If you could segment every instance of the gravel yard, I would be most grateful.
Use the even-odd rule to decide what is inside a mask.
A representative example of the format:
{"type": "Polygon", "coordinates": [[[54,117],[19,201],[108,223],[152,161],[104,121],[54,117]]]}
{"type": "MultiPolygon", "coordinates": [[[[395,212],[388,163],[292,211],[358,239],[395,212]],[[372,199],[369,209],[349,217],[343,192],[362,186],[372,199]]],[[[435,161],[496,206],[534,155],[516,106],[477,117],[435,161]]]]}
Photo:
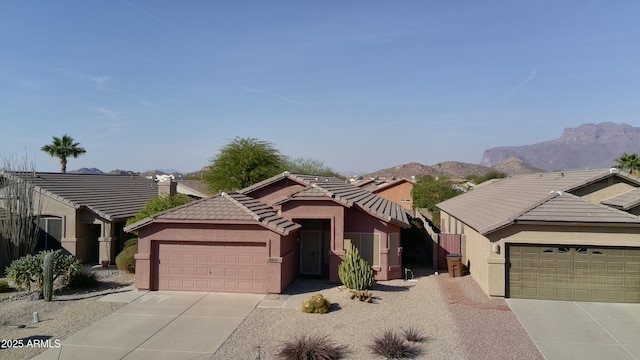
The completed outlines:
{"type": "Polygon", "coordinates": [[[28,359],[47,349],[48,347],[26,346],[29,340],[49,340],[51,344],[55,346],[55,340],[62,340],[125,305],[124,303],[112,303],[96,301],[104,295],[122,290],[122,288],[133,283],[133,274],[123,273],[112,268],[108,269],[96,268],[95,272],[100,282],[99,286],[94,289],[69,291],[56,294],[50,303],[43,300],[31,301],[25,292],[0,293],[0,342],[0,346],[7,346],[11,344],[5,340],[15,340],[12,345],[18,345],[21,339],[23,344],[22,348],[0,348],[0,359],[7,360],[28,359]],[[37,324],[33,322],[33,312],[38,312],[40,320],[37,324]]]}
{"type": "MultiPolygon", "coordinates": [[[[277,359],[276,354],[284,341],[303,335],[314,335],[327,336],[336,343],[348,346],[347,359],[375,359],[368,348],[374,337],[389,329],[400,332],[404,328],[416,328],[428,339],[417,345],[421,352],[416,358],[423,359],[542,359],[537,349],[503,299],[491,299],[484,295],[470,277],[450,278],[448,274],[434,275],[425,271],[414,281],[395,280],[377,283],[373,291],[375,298],[373,305],[349,299],[349,293],[337,287],[332,287],[319,291],[328,299],[336,304],[330,313],[322,315],[302,313],[299,309],[274,308],[256,308],[210,359],[256,359],[259,351],[261,359],[277,359]]],[[[294,287],[279,297],[284,298],[299,293],[313,294],[307,289],[294,287]]]]}

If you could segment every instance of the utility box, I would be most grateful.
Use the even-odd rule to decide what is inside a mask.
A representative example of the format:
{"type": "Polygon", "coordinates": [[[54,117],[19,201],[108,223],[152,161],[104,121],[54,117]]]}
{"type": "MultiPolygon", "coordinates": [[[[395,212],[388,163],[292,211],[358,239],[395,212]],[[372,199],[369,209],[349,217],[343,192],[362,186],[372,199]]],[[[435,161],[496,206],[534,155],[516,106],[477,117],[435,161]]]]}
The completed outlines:
{"type": "Polygon", "coordinates": [[[461,277],[462,275],[462,255],[458,254],[450,254],[445,257],[447,258],[448,272],[451,277],[461,277]]]}

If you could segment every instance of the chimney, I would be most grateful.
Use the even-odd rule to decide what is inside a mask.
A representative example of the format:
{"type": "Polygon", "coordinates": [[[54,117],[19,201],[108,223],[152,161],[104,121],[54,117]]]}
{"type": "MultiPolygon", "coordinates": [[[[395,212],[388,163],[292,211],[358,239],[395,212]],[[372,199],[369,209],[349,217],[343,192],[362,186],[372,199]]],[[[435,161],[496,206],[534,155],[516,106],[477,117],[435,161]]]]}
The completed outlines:
{"type": "Polygon", "coordinates": [[[172,180],[168,180],[166,181],[158,181],[158,194],[159,196],[166,195],[171,196],[176,195],[177,191],[177,182],[176,182],[172,180]]]}

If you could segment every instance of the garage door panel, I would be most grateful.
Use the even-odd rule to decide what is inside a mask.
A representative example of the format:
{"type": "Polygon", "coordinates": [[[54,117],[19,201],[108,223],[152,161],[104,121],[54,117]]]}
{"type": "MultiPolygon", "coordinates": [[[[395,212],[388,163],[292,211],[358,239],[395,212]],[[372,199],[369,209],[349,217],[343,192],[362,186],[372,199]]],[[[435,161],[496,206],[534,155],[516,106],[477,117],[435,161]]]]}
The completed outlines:
{"type": "Polygon", "coordinates": [[[619,248],[576,246],[569,247],[563,246],[507,245],[507,255],[509,263],[507,278],[507,295],[511,297],[584,301],[635,302],[640,302],[640,248],[619,248]]]}
{"type": "Polygon", "coordinates": [[[265,293],[266,289],[266,247],[264,243],[241,244],[229,245],[221,243],[209,243],[205,244],[185,243],[178,244],[172,243],[158,243],[157,248],[157,257],[159,261],[156,268],[157,280],[157,288],[161,290],[185,290],[208,291],[245,292],[265,293]]]}

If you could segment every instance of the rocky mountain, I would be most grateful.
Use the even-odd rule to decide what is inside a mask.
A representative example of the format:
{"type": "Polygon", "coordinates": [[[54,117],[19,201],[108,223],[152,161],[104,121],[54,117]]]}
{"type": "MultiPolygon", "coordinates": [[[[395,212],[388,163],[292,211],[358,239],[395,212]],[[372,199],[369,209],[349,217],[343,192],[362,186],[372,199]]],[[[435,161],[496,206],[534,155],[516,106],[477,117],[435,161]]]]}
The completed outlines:
{"type": "Polygon", "coordinates": [[[511,157],[500,162],[492,168],[500,172],[508,175],[512,175],[532,173],[543,172],[543,170],[532,166],[527,164],[519,158],[511,157]]]}
{"type": "Polygon", "coordinates": [[[559,170],[568,170],[590,168],[594,169],[611,167],[614,163],[614,159],[619,157],[623,153],[640,153],[640,128],[631,126],[627,124],[619,124],[610,122],[585,124],[574,128],[565,128],[560,138],[531,145],[498,147],[485,150],[482,158],[481,165],[492,167],[504,160],[511,157],[517,158],[532,166],[548,171],[559,170]]]}
{"type": "Polygon", "coordinates": [[[69,171],[68,172],[68,173],[83,174],[105,174],[100,169],[94,168],[80,168],[80,169],[69,171]]]}

